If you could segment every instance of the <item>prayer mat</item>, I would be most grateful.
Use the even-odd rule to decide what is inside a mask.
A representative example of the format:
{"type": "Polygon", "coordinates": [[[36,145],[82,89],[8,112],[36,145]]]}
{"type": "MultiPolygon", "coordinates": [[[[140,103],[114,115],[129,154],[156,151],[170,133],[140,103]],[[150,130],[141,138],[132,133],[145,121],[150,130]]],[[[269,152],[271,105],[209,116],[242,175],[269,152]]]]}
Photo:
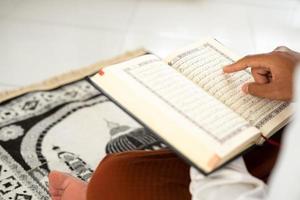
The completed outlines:
{"type": "Polygon", "coordinates": [[[160,149],[165,146],[157,138],[150,133],[92,86],[85,78],[95,73],[102,67],[126,60],[147,53],[143,50],[137,50],[107,61],[101,62],[94,65],[53,78],[42,83],[33,85],[13,91],[0,93],[0,200],[35,200],[50,199],[47,190],[48,181],[47,176],[50,170],[57,170],[67,172],[85,181],[89,180],[94,170],[105,155],[111,153],[137,149],[148,150],[160,149]]]}

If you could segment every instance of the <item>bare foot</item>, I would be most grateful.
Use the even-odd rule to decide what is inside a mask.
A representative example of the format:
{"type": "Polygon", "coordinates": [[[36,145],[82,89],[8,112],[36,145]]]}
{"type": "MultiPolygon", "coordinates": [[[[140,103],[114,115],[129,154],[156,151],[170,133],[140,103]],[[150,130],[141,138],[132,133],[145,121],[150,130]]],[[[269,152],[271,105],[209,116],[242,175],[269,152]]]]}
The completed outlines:
{"type": "Polygon", "coordinates": [[[87,183],[80,180],[68,174],[56,171],[52,171],[49,175],[49,190],[52,200],[86,200],[86,197],[87,183]]]}

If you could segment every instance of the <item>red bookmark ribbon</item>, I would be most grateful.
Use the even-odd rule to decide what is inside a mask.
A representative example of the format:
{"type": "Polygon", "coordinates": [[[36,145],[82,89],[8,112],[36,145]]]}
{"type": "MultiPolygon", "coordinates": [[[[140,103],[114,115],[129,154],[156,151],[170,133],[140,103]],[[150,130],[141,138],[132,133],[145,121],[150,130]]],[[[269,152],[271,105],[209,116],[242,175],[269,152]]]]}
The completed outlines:
{"type": "Polygon", "coordinates": [[[279,148],[281,146],[280,143],[274,140],[270,139],[266,137],[262,134],[261,135],[261,136],[265,141],[266,142],[270,144],[279,148]]]}
{"type": "Polygon", "coordinates": [[[100,69],[99,72],[100,76],[103,76],[104,74],[104,73],[103,69],[100,69]]]}

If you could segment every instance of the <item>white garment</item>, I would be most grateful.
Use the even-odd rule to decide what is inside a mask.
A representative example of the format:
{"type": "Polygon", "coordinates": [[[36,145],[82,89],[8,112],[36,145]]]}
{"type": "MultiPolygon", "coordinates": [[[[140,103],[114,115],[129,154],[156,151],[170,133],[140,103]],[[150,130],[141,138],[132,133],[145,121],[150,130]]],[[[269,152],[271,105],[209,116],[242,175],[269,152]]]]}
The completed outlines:
{"type": "Polygon", "coordinates": [[[295,93],[297,103],[295,107],[296,113],[292,124],[286,134],[283,143],[283,147],[277,164],[270,180],[269,186],[267,186],[260,180],[250,175],[245,166],[243,159],[240,158],[221,169],[206,177],[193,168],[191,168],[191,180],[190,189],[193,200],[260,200],[264,199],[271,200],[300,200],[300,187],[299,183],[300,179],[300,161],[298,153],[300,154],[300,71],[297,72],[296,89],[295,93]]]}

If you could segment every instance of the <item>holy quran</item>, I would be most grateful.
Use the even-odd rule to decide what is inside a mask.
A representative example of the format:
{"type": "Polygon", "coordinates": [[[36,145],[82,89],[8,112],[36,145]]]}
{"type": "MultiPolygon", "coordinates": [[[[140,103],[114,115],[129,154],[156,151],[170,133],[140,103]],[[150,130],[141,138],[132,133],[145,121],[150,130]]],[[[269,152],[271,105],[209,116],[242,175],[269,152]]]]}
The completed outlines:
{"type": "Polygon", "coordinates": [[[144,55],[125,62],[103,68],[100,72],[89,78],[93,84],[128,113],[158,136],[176,152],[186,160],[205,174],[209,174],[249,148],[262,142],[262,137],[269,138],[287,123],[292,115],[292,107],[290,103],[265,99],[247,95],[242,92],[241,87],[245,82],[253,81],[251,73],[247,70],[231,74],[223,74],[223,67],[236,61],[239,57],[226,48],[220,43],[213,39],[195,43],[173,53],[165,59],[161,59],[155,55],[151,54],[144,55]]]}

